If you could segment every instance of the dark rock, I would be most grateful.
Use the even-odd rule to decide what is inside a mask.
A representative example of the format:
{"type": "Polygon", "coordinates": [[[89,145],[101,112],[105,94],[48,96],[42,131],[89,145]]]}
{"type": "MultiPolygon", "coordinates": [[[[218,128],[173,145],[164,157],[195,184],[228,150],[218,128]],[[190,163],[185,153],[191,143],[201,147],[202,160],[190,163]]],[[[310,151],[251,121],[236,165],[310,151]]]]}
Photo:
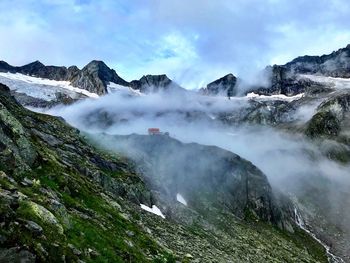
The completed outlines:
{"type": "Polygon", "coordinates": [[[230,96],[228,97],[234,96],[237,94],[237,90],[235,88],[237,83],[237,79],[233,74],[229,74],[225,76],[208,84],[206,88],[206,89],[203,90],[203,93],[209,95],[216,95],[220,94],[226,96],[230,96]]]}
{"type": "Polygon", "coordinates": [[[26,225],[24,226],[35,235],[40,236],[43,232],[43,228],[39,225],[33,221],[27,221],[26,225]]]}
{"type": "Polygon", "coordinates": [[[317,109],[316,113],[308,123],[306,133],[308,136],[313,138],[321,136],[331,137],[336,138],[344,131],[344,139],[350,141],[350,139],[346,131],[350,128],[350,92],[346,90],[342,91],[339,91],[335,93],[330,97],[323,102],[317,109]]]}
{"type": "Polygon", "coordinates": [[[68,246],[72,251],[73,254],[77,256],[79,256],[83,253],[73,245],[72,244],[68,244],[68,246]]]}
{"type": "Polygon", "coordinates": [[[31,130],[33,134],[39,137],[49,145],[54,147],[58,145],[62,145],[60,144],[64,143],[52,135],[51,134],[47,134],[43,132],[38,131],[38,130],[33,128],[31,130]]]}
{"type": "Polygon", "coordinates": [[[0,262],[3,263],[35,263],[36,261],[36,256],[30,252],[26,250],[23,250],[17,247],[12,247],[14,248],[5,249],[7,248],[0,248],[0,262]]]}
{"type": "Polygon", "coordinates": [[[7,240],[7,238],[5,236],[1,235],[0,236],[0,245],[3,245],[7,240]]]}
{"type": "Polygon", "coordinates": [[[22,180],[21,184],[24,186],[30,186],[30,187],[34,185],[32,184],[34,184],[32,180],[31,180],[26,177],[22,180]]]}
{"type": "Polygon", "coordinates": [[[139,90],[144,93],[163,91],[171,89],[172,90],[181,90],[182,88],[177,84],[171,80],[165,75],[145,75],[147,76],[143,76],[140,80],[135,80],[130,82],[130,86],[134,89],[139,90]]]}
{"type": "Polygon", "coordinates": [[[107,85],[111,82],[124,86],[129,86],[129,83],[124,80],[118,76],[116,72],[108,67],[104,62],[100,61],[94,60],[87,65],[76,75],[69,79],[73,86],[79,87],[88,91],[102,95],[107,93],[107,85]]]}
{"type": "Polygon", "coordinates": [[[306,92],[308,90],[316,89],[314,88],[324,87],[324,85],[314,82],[308,79],[303,79],[293,75],[289,73],[287,69],[283,66],[274,65],[274,66],[265,68],[266,73],[269,77],[269,85],[265,87],[261,87],[257,86],[249,88],[246,92],[247,93],[253,92],[260,95],[275,95],[280,94],[288,96],[293,96],[302,93],[306,92]]]}

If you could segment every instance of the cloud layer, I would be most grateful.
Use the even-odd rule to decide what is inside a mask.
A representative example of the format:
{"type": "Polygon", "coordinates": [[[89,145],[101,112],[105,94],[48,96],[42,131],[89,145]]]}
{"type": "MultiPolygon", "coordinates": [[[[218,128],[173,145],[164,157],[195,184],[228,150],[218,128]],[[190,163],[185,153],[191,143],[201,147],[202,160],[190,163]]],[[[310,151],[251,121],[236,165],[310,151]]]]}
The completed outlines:
{"type": "Polygon", "coordinates": [[[102,0],[98,1],[84,0],[1,0],[0,5],[0,58],[14,64],[22,64],[38,59],[48,64],[67,65],[76,64],[81,67],[93,59],[102,59],[128,80],[140,77],[144,74],[167,74],[185,87],[194,88],[202,86],[206,83],[229,72],[248,78],[258,69],[272,63],[284,63],[298,55],[327,53],[344,46],[350,43],[350,22],[348,18],[350,3],[346,0],[314,0],[306,1],[270,0],[266,1],[254,0],[220,0],[214,1],[204,0],[180,1],[158,0],[102,0]]]}

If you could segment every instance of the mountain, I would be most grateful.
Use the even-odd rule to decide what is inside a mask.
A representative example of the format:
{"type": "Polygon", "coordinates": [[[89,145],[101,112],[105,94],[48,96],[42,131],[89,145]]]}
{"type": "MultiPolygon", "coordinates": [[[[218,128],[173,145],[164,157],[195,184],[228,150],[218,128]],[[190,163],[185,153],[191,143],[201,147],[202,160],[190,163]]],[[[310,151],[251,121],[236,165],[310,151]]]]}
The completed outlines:
{"type": "Polygon", "coordinates": [[[11,95],[8,87],[0,84],[0,224],[0,262],[79,262],[83,261],[120,262],[187,262],[191,261],[212,262],[227,262],[231,260],[239,262],[293,261],[314,262],[327,262],[325,249],[309,235],[293,223],[293,229],[278,228],[278,211],[290,211],[280,203],[275,203],[268,181],[262,172],[249,162],[234,154],[216,147],[181,143],[164,135],[119,137],[100,135],[105,145],[123,146],[123,141],[133,141],[135,148],[128,157],[122,152],[107,151],[93,146],[96,142],[94,135],[83,135],[60,118],[32,112],[21,106],[11,95]],[[176,161],[184,161],[195,176],[192,182],[188,174],[181,175],[181,170],[167,179],[156,167],[176,168],[176,161]],[[195,163],[211,158],[218,166],[212,170],[197,170],[195,163]],[[169,153],[169,147],[190,155],[197,154],[194,160],[169,153]],[[168,179],[186,181],[170,190],[168,179]],[[134,154],[141,151],[146,159],[141,164],[134,154]],[[187,203],[175,196],[178,190],[183,190],[182,194],[187,203]],[[160,161],[165,154],[165,164],[160,161]],[[190,186],[197,187],[191,193],[190,186]],[[211,177],[218,175],[217,180],[211,177]],[[203,158],[199,153],[205,153],[203,158]]]}
{"type": "Polygon", "coordinates": [[[129,86],[129,83],[119,77],[115,71],[111,69],[103,62],[94,60],[89,63],[80,71],[75,65],[68,68],[64,67],[50,66],[46,66],[38,61],[19,67],[15,67],[11,66],[5,62],[0,62],[0,72],[20,73],[26,75],[52,80],[61,81],[69,81],[72,86],[80,88],[99,95],[107,94],[107,87],[110,82],[124,86],[129,86]]]}
{"type": "Polygon", "coordinates": [[[79,73],[68,80],[73,86],[81,88],[100,95],[106,94],[108,85],[112,82],[115,84],[123,86],[129,86],[129,83],[124,80],[118,76],[115,70],[111,69],[103,62],[94,60],[85,66],[79,73]]]}
{"type": "Polygon", "coordinates": [[[229,101],[225,96],[238,94],[237,77],[229,74],[211,83],[200,93],[186,92],[165,75],[145,75],[139,80],[126,82],[101,61],[93,61],[83,68],[46,66],[37,61],[22,67],[13,67],[5,62],[0,62],[0,82],[9,86],[0,85],[0,245],[0,262],[15,262],[20,260],[46,262],[58,261],[163,262],[300,262],[346,262],[350,260],[350,195],[349,190],[350,140],[350,80],[347,75],[349,47],[318,57],[303,56],[283,65],[268,66],[264,71],[269,79],[269,85],[248,87],[245,96],[233,96],[229,101]],[[76,128],[72,128],[61,118],[35,113],[20,106],[45,107],[60,105],[49,113],[63,117],[76,128]],[[164,133],[153,135],[131,134],[137,131],[144,134],[148,127],[159,127],[169,131],[172,137],[164,133]],[[108,92],[116,92],[114,96],[98,97],[108,92]],[[156,91],[164,91],[155,96],[147,96],[156,91]]]}
{"type": "MultiPolygon", "coordinates": [[[[132,88],[141,92],[156,92],[160,90],[169,90],[169,88],[178,90],[183,88],[171,80],[165,75],[148,75],[144,76],[139,80],[128,82],[123,79],[117,74],[115,70],[109,68],[103,61],[93,60],[80,70],[75,65],[68,68],[64,67],[50,66],[46,66],[38,61],[19,67],[14,67],[3,61],[0,61],[0,72],[9,73],[18,73],[30,76],[49,80],[62,81],[68,81],[72,87],[74,87],[85,90],[98,95],[104,95],[116,87],[132,88]]],[[[12,84],[8,86],[12,88],[12,84]]]]}
{"type": "Polygon", "coordinates": [[[202,90],[202,94],[203,93],[207,95],[218,95],[220,94],[226,96],[234,96],[237,94],[237,90],[235,88],[237,83],[237,79],[234,75],[230,73],[231,74],[226,75],[223,77],[208,84],[206,88],[202,90]]]}
{"type": "Polygon", "coordinates": [[[130,86],[134,89],[141,91],[139,92],[147,93],[161,91],[165,91],[170,89],[173,90],[182,90],[182,88],[177,84],[171,80],[164,74],[162,75],[146,75],[141,78],[138,80],[134,80],[130,82],[130,86]]]}

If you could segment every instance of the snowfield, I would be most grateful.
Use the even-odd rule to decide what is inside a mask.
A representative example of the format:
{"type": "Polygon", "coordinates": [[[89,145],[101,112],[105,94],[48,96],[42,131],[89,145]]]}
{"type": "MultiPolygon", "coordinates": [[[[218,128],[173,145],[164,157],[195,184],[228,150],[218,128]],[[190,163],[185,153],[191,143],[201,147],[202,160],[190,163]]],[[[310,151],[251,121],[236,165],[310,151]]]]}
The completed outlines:
{"type": "Polygon", "coordinates": [[[34,77],[18,73],[6,73],[0,72],[0,82],[8,86],[10,89],[19,93],[23,93],[29,96],[47,101],[51,101],[56,99],[56,93],[59,92],[66,94],[72,98],[76,98],[80,95],[84,95],[91,98],[98,98],[99,96],[86,90],[74,87],[67,81],[58,81],[34,77]]]}
{"type": "Polygon", "coordinates": [[[350,79],[344,78],[338,78],[322,76],[314,75],[305,75],[301,74],[300,77],[302,78],[306,78],[316,82],[325,83],[329,84],[334,85],[334,88],[339,89],[350,89],[350,79]]]}

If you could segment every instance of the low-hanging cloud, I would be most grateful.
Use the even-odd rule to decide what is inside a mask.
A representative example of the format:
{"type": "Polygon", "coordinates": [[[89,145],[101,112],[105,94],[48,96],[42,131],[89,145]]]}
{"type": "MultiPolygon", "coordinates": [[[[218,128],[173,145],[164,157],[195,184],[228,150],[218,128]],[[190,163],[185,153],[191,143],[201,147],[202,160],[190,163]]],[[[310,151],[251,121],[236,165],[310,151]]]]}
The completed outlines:
{"type": "MultiPolygon", "coordinates": [[[[237,98],[230,100],[224,97],[210,97],[191,92],[159,93],[137,96],[131,95],[127,92],[119,92],[107,95],[97,100],[87,100],[68,106],[50,109],[48,113],[64,117],[72,125],[92,135],[99,142],[101,133],[112,135],[125,135],[134,133],[147,134],[147,129],[151,127],[158,127],[164,132],[169,132],[171,136],[183,142],[188,143],[194,142],[205,145],[214,145],[237,154],[253,163],[266,175],[273,188],[301,199],[299,201],[305,204],[304,198],[309,198],[306,204],[311,205],[308,211],[318,210],[325,220],[341,228],[342,234],[338,239],[344,238],[345,242],[350,236],[350,230],[348,224],[350,212],[350,206],[344,201],[349,197],[348,192],[350,185],[349,166],[343,165],[328,159],[318,145],[311,142],[301,135],[294,135],[268,126],[243,124],[238,126],[226,126],[217,119],[218,114],[225,112],[239,112],[249,106],[249,100],[245,97],[237,98]]],[[[118,142],[107,136],[111,141],[100,141],[101,145],[110,150],[118,150],[118,142]]],[[[187,167],[182,162],[174,166],[187,167]]],[[[135,151],[135,147],[129,150],[135,151]]],[[[296,112],[296,116],[301,113],[296,112]]]]}

